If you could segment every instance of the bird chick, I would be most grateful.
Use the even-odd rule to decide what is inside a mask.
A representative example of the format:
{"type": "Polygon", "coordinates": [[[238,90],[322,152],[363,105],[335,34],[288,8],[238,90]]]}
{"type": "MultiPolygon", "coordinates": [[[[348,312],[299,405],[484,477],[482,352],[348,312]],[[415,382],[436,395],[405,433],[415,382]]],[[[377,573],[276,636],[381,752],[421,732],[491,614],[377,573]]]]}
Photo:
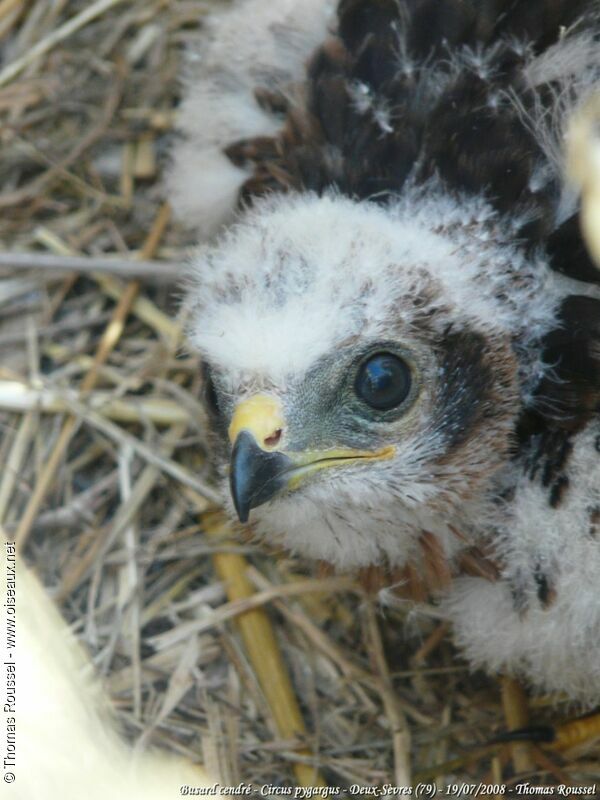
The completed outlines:
{"type": "Polygon", "coordinates": [[[198,66],[192,67],[169,184],[172,201],[181,219],[210,239],[193,257],[186,295],[189,341],[203,357],[213,451],[227,509],[259,537],[347,571],[377,566],[399,583],[416,574],[422,590],[433,592],[455,626],[457,639],[474,664],[518,674],[539,689],[564,691],[584,703],[596,703],[600,689],[600,606],[594,577],[600,569],[600,278],[580,235],[577,194],[565,176],[563,145],[567,122],[600,81],[600,20],[592,2],[435,3],[431,0],[342,0],[335,10],[329,2],[267,4],[264,0],[243,0],[212,20],[198,66]],[[473,552],[488,569],[466,569],[473,552]]]}

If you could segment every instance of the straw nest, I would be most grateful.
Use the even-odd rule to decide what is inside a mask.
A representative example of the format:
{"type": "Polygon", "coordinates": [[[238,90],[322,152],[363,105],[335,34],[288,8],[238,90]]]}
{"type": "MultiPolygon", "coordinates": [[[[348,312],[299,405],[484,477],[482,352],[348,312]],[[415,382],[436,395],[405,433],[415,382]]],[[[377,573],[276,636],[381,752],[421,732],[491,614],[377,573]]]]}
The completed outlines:
{"type": "Polygon", "coordinates": [[[176,300],[178,274],[192,240],[171,221],[160,180],[172,141],[181,52],[200,32],[211,3],[186,0],[53,0],[0,0],[1,236],[0,271],[0,524],[36,569],[103,675],[124,733],[136,743],[158,745],[202,762],[222,784],[368,786],[432,780],[440,786],[474,780],[510,785],[526,777],[534,783],[587,785],[598,778],[597,748],[493,744],[499,732],[531,722],[561,724],[570,714],[559,698],[528,698],[516,683],[471,673],[454,649],[435,608],[394,601],[383,605],[349,577],[320,577],[312,565],[260,549],[244,540],[221,519],[208,467],[198,365],[183,342],[176,300]]]}

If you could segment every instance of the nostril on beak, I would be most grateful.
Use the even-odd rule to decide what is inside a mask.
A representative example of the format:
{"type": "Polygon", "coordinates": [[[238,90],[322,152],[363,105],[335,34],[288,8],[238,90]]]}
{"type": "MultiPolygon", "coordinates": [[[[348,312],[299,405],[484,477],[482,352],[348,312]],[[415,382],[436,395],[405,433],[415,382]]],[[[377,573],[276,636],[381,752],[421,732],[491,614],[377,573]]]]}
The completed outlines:
{"type": "Polygon", "coordinates": [[[282,429],[278,427],[273,433],[268,436],[264,438],[263,442],[265,446],[270,448],[276,446],[279,442],[281,438],[282,433],[282,429]]]}

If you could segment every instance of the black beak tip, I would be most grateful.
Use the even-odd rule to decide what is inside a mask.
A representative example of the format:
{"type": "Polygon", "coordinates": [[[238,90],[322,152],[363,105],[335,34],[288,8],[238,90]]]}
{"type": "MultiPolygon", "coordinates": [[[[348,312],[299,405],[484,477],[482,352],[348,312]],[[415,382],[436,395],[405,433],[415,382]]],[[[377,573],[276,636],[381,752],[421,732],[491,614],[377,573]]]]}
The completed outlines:
{"type": "Polygon", "coordinates": [[[230,491],[233,502],[238,518],[241,523],[245,523],[248,521],[251,504],[251,500],[248,494],[247,488],[243,473],[236,467],[237,463],[235,459],[232,462],[232,468],[230,474],[230,491]]]}
{"type": "Polygon", "coordinates": [[[257,444],[253,436],[244,429],[238,436],[232,449],[230,476],[230,487],[233,503],[240,522],[244,524],[248,521],[250,510],[266,502],[285,485],[285,474],[291,464],[290,458],[280,453],[263,451],[257,444]]]}
{"type": "Polygon", "coordinates": [[[239,494],[235,489],[233,485],[233,479],[230,483],[232,499],[238,518],[241,523],[245,523],[248,521],[250,508],[249,503],[243,501],[239,494]]]}

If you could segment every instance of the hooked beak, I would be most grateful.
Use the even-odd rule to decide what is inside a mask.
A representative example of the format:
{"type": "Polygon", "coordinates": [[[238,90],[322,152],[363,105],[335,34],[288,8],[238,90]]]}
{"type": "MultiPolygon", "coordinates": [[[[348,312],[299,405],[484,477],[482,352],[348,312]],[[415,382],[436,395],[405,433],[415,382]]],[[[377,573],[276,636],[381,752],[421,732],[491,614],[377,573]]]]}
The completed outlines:
{"type": "Polygon", "coordinates": [[[263,504],[284,490],[293,491],[301,485],[306,477],[323,468],[337,466],[346,466],[364,460],[384,460],[393,457],[396,448],[392,446],[375,451],[356,450],[347,448],[339,449],[296,451],[287,451],[276,449],[284,435],[285,424],[281,407],[277,399],[266,395],[256,395],[240,403],[235,410],[229,429],[229,437],[233,446],[230,469],[230,485],[232,500],[241,523],[247,522],[250,510],[263,504]]]}
{"type": "Polygon", "coordinates": [[[244,524],[248,519],[249,511],[267,501],[286,486],[289,472],[294,468],[293,462],[283,453],[262,450],[250,432],[244,429],[235,440],[231,458],[230,485],[233,502],[240,521],[244,524]]]}

